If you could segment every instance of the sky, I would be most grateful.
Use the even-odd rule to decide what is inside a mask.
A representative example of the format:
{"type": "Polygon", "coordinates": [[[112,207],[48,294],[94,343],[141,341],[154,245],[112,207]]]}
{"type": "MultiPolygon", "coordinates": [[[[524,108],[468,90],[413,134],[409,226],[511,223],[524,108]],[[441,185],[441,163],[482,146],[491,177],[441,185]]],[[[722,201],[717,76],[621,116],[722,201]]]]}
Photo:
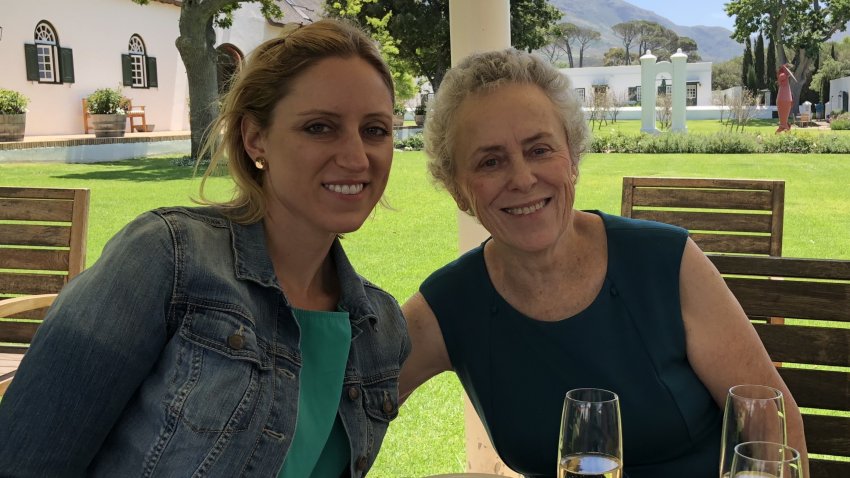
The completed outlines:
{"type": "Polygon", "coordinates": [[[677,25],[686,26],[704,25],[709,26],[720,26],[732,30],[733,26],[733,19],[727,16],[724,10],[724,4],[730,0],[625,0],[637,6],[654,12],[669,19],[677,25]]]}

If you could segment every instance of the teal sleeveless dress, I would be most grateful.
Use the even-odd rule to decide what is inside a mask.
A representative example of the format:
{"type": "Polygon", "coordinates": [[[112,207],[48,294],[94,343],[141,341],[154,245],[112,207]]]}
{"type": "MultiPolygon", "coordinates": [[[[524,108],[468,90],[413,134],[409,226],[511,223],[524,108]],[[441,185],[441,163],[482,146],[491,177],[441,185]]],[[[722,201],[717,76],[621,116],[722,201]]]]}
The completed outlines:
{"type": "Polygon", "coordinates": [[[499,295],[490,281],[483,255],[483,244],[435,272],[419,288],[438,319],[452,365],[501,457],[510,468],[528,477],[554,477],[556,473],[558,437],[564,396],[569,389],[591,387],[613,390],[620,397],[623,432],[624,469],[628,478],[716,478],[718,472],[722,413],[688,362],[679,297],[679,269],[688,231],[673,226],[613,216],[592,210],[604,220],[608,246],[608,268],[603,287],[591,305],[574,316],[555,322],[534,321],[518,312],[499,295]]]}

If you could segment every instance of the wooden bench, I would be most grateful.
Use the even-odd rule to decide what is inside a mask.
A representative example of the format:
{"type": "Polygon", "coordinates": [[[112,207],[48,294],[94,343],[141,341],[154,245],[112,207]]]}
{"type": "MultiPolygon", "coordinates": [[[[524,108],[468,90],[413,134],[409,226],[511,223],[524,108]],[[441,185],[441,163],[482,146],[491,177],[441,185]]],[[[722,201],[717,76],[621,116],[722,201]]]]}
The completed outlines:
{"type": "MultiPolygon", "coordinates": [[[[850,352],[850,261],[755,256],[713,255],[709,256],[751,319],[771,358],[783,364],[778,370],[800,407],[814,410],[802,410],[809,455],[826,455],[850,460],[850,352]],[[823,410],[836,411],[845,416],[825,414],[823,410]],[[774,317],[785,318],[782,322],[770,321],[774,317]]],[[[810,456],[810,469],[812,478],[850,478],[850,462],[810,456]]]]}
{"type": "Polygon", "coordinates": [[[757,254],[780,256],[782,249],[783,217],[784,213],[784,180],[767,180],[699,178],[623,177],[621,216],[657,221],[675,225],[688,229],[693,240],[706,252],[757,254]]]}
{"type": "Polygon", "coordinates": [[[0,383],[0,396],[5,391],[39,324],[52,300],[64,285],[85,268],[86,237],[90,194],[89,189],[65,189],[0,187],[0,383]]]}

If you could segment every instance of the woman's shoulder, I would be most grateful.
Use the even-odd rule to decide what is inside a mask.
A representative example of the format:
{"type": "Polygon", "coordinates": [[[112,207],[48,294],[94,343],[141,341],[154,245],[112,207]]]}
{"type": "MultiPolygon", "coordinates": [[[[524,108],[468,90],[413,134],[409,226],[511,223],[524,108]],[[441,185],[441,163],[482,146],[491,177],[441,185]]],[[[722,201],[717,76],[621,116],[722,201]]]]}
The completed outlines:
{"type": "Polygon", "coordinates": [[[648,220],[630,218],[609,214],[599,211],[591,211],[600,216],[604,223],[606,231],[610,234],[621,235],[648,235],[682,237],[687,236],[688,232],[686,229],[674,225],[648,220]]]}

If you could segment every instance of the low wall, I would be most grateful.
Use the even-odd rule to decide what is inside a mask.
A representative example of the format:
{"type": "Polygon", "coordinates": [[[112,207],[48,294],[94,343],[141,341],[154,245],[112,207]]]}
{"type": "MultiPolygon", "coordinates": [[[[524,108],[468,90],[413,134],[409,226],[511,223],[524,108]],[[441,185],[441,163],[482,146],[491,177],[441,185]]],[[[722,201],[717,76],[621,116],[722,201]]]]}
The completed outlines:
{"type": "MultiPolygon", "coordinates": [[[[718,106],[691,106],[686,108],[686,120],[721,120],[721,115],[726,118],[729,109],[718,106]]],[[[621,107],[617,119],[620,120],[641,120],[641,107],[621,107]]],[[[776,106],[761,106],[756,108],[756,112],[752,117],[755,119],[770,119],[776,110],[776,106]]],[[[585,118],[590,118],[590,110],[587,108],[583,108],[585,118]]]]}
{"type": "Polygon", "coordinates": [[[160,155],[189,155],[191,147],[188,135],[178,135],[153,138],[119,138],[97,139],[92,138],[10,143],[0,143],[0,162],[41,162],[86,163],[105,162],[160,155]]]}

